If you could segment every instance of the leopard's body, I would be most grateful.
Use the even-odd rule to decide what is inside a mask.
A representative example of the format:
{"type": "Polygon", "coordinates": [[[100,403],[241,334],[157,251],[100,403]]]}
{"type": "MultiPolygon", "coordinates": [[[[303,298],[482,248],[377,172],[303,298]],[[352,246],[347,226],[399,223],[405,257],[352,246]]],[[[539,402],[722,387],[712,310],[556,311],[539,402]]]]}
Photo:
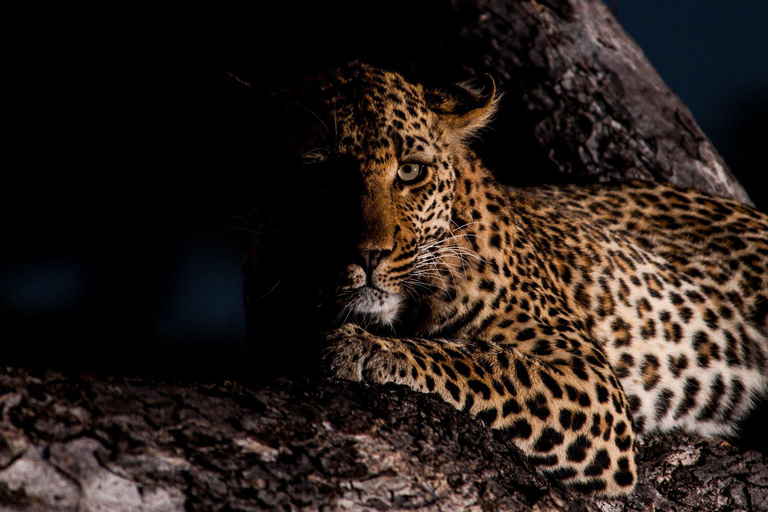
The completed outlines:
{"type": "Polygon", "coordinates": [[[340,307],[339,326],[327,333],[326,362],[334,375],[348,379],[400,384],[439,396],[485,421],[492,428],[507,430],[530,460],[544,473],[575,489],[611,496],[630,492],[636,483],[635,437],[638,433],[679,428],[706,435],[728,435],[768,382],[768,216],[736,202],[660,183],[630,182],[625,184],[514,189],[499,185],[467,146],[466,139],[486,123],[495,108],[496,92],[459,88],[452,92],[429,91],[395,74],[354,63],[311,81],[296,100],[310,121],[294,144],[320,194],[329,195],[336,214],[314,225],[324,246],[308,246],[342,268],[332,303],[340,307]],[[338,248],[348,235],[350,253],[338,248]]]}

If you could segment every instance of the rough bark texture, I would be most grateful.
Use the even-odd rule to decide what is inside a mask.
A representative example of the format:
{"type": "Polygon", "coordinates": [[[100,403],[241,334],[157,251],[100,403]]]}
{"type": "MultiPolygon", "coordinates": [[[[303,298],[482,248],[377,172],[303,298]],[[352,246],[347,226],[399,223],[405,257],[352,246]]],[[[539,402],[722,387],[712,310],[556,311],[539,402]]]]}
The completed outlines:
{"type": "Polygon", "coordinates": [[[750,204],[749,197],[697,125],[690,112],[666,85],[639,48],[617,23],[602,0],[561,2],[541,1],[524,2],[485,0],[474,2],[456,0],[454,4],[473,14],[474,23],[467,24],[462,34],[470,44],[483,49],[484,61],[474,70],[500,76],[512,94],[518,111],[533,127],[534,138],[558,173],[571,179],[592,177],[604,181],[636,178],[657,181],[670,181],[681,186],[698,188],[750,204]]]}
{"type": "Polygon", "coordinates": [[[682,510],[723,511],[768,510],[768,468],[765,457],[755,452],[742,452],[728,444],[676,436],[652,439],[642,447],[640,484],[636,493],[626,501],[590,500],[553,487],[532,472],[510,440],[434,398],[396,387],[374,388],[359,384],[329,381],[277,382],[257,390],[231,383],[215,384],[173,383],[143,379],[109,378],[7,369],[0,378],[0,506],[7,511],[111,511],[324,510],[402,510],[461,511],[470,510],[611,511],[682,510]]]}
{"type": "MultiPolygon", "coordinates": [[[[143,511],[202,510],[599,510],[603,511],[690,510],[768,510],[768,473],[765,456],[720,442],[679,436],[652,437],[641,447],[640,486],[628,501],[589,500],[555,488],[531,471],[510,441],[435,399],[403,390],[320,380],[278,381],[250,389],[236,384],[173,383],[140,378],[112,378],[6,369],[0,376],[0,511],[72,510],[143,511]]],[[[604,180],[638,177],[692,186],[748,202],[748,198],[679,99],[667,89],[635,44],[626,36],[601,1],[426,0],[415,13],[412,1],[393,0],[382,15],[371,20],[351,45],[346,18],[323,4],[324,17],[310,19],[320,28],[305,38],[291,16],[265,16],[260,23],[273,26],[267,34],[286,36],[291,46],[306,44],[305,57],[323,68],[356,57],[405,72],[410,78],[435,84],[488,72],[506,89],[504,108],[480,151],[503,180],[511,183],[604,180]],[[382,34],[414,34],[407,51],[394,49],[382,34]]],[[[269,62],[291,62],[295,75],[307,75],[315,69],[279,50],[281,43],[263,44],[257,39],[255,46],[239,50],[269,74],[269,62]]]]}

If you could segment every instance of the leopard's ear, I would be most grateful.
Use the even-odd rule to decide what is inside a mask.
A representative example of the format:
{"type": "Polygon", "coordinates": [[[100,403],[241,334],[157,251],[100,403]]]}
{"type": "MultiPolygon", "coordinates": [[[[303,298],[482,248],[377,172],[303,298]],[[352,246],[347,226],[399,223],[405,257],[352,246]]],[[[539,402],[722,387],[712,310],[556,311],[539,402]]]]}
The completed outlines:
{"type": "Polygon", "coordinates": [[[493,115],[496,111],[500,97],[497,91],[495,83],[492,77],[487,74],[480,78],[455,84],[450,89],[430,91],[426,93],[427,102],[430,108],[439,115],[441,120],[449,130],[457,134],[459,139],[466,139],[471,137],[479,130],[488,124],[493,115]]]}

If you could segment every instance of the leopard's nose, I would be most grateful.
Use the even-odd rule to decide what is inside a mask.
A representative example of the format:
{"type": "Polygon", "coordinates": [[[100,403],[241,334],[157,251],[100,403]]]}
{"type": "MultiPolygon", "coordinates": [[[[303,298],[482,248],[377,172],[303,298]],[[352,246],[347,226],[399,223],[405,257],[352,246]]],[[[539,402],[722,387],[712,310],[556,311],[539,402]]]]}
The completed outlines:
{"type": "Polygon", "coordinates": [[[361,259],[360,265],[364,270],[366,274],[368,283],[371,284],[371,280],[373,272],[384,258],[392,252],[389,250],[376,250],[360,249],[359,252],[361,259]]]}

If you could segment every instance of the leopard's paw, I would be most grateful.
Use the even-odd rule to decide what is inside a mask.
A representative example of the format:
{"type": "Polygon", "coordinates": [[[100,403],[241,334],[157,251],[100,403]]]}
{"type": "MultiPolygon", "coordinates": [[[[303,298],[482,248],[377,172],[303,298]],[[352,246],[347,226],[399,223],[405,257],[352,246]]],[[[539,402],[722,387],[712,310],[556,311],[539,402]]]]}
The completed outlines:
{"type": "Polygon", "coordinates": [[[328,375],[339,378],[356,381],[363,381],[368,361],[372,356],[381,350],[381,345],[376,337],[355,324],[347,323],[340,327],[327,332],[322,336],[326,345],[323,355],[323,369],[328,375]]]}

